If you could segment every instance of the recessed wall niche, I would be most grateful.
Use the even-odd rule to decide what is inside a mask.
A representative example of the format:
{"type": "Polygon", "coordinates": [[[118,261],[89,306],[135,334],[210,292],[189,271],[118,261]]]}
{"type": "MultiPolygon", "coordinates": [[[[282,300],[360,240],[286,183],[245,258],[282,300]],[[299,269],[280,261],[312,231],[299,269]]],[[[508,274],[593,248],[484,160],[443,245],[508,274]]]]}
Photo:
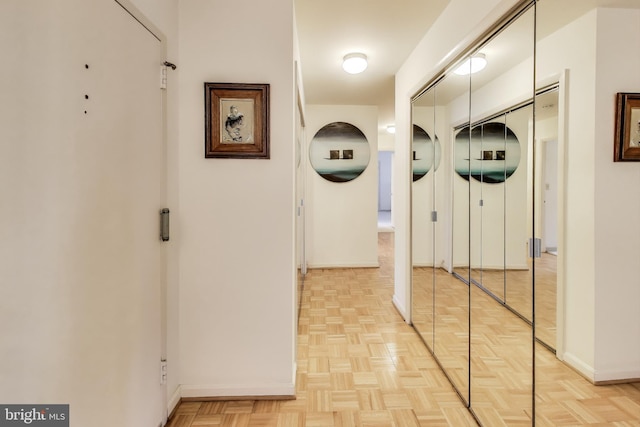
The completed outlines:
{"type": "Polygon", "coordinates": [[[333,122],[322,127],[314,136],[310,144],[309,153],[310,161],[313,168],[321,177],[332,182],[348,182],[360,176],[367,168],[370,158],[370,148],[369,143],[363,132],[354,125],[344,122],[333,122]]]}

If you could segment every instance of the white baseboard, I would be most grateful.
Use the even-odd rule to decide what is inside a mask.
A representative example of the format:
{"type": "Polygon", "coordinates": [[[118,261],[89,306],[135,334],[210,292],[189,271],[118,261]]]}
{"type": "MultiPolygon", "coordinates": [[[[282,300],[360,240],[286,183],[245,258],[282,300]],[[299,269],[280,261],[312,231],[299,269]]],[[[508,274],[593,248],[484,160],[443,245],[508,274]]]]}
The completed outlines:
{"type": "Polygon", "coordinates": [[[640,370],[635,367],[628,369],[619,369],[619,368],[603,370],[596,370],[573,355],[569,353],[565,352],[563,356],[564,362],[577,371],[587,379],[593,383],[597,384],[606,383],[613,383],[634,382],[640,379],[640,370]]]}
{"type": "Polygon", "coordinates": [[[634,382],[637,382],[640,378],[640,370],[636,369],[631,369],[629,370],[597,370],[594,375],[595,381],[596,384],[603,383],[634,382]]]}
{"type": "Polygon", "coordinates": [[[431,268],[435,265],[432,263],[426,263],[418,262],[414,262],[413,265],[413,267],[420,267],[427,268],[431,268]]]}
{"type": "Polygon", "coordinates": [[[562,356],[565,363],[570,366],[586,378],[592,382],[595,381],[595,373],[593,367],[585,363],[580,359],[568,352],[565,352],[562,356]]]}
{"type": "Polygon", "coordinates": [[[370,263],[343,263],[321,264],[314,264],[308,263],[308,269],[321,269],[344,268],[377,268],[381,265],[377,262],[372,262],[370,263]]]}
{"type": "Polygon", "coordinates": [[[294,393],[295,394],[296,385],[297,375],[297,352],[296,355],[294,359],[292,377],[293,381],[293,385],[294,393]]]}
{"type": "Polygon", "coordinates": [[[394,295],[392,299],[392,302],[394,306],[399,313],[408,324],[409,320],[404,306],[400,304],[396,297],[396,295],[394,295]]]}
{"type": "Polygon", "coordinates": [[[171,396],[167,404],[167,412],[170,416],[180,402],[181,398],[181,386],[178,386],[175,391],[171,396]]]}
{"type": "Polygon", "coordinates": [[[280,384],[255,386],[247,385],[181,385],[181,398],[218,398],[231,397],[235,398],[243,396],[257,397],[262,396],[295,396],[295,385],[292,383],[288,384],[280,384]]]}

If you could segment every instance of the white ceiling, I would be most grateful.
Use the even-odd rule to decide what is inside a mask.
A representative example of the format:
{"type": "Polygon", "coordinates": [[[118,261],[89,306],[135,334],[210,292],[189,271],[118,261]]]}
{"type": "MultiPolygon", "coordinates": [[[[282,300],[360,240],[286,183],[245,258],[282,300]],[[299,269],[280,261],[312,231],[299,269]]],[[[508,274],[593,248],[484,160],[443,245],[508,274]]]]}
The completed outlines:
{"type": "MultiPolygon", "coordinates": [[[[352,105],[374,105],[379,107],[379,131],[383,131],[388,124],[394,123],[394,74],[451,0],[294,0],[301,58],[301,70],[307,104],[352,105]],[[341,69],[342,56],[352,52],[361,52],[369,57],[369,67],[361,74],[352,76],[341,69]]],[[[544,35],[595,7],[640,8],[640,0],[545,0],[539,2],[539,37],[544,35]]]]}
{"type": "Polygon", "coordinates": [[[379,126],[381,130],[394,121],[394,75],[450,0],[294,0],[299,38],[302,76],[307,104],[354,105],[374,105],[379,107],[379,126]],[[349,75],[341,69],[343,56],[352,52],[360,52],[366,54],[369,60],[369,66],[361,75],[349,75]]]}

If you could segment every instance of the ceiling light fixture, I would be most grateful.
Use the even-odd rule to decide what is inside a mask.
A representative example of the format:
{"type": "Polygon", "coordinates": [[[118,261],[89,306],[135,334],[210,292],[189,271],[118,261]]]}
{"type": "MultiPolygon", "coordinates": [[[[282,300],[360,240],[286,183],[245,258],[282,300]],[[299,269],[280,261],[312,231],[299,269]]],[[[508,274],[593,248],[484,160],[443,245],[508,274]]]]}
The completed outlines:
{"type": "Polygon", "coordinates": [[[348,73],[353,74],[357,74],[363,72],[367,67],[367,58],[365,54],[359,53],[351,53],[344,56],[343,61],[343,69],[348,73]]]}
{"type": "Polygon", "coordinates": [[[461,65],[454,70],[454,73],[458,75],[467,75],[479,72],[485,68],[487,64],[486,56],[480,52],[464,61],[461,65]]]}
{"type": "Polygon", "coordinates": [[[386,131],[390,134],[395,134],[396,130],[395,125],[389,125],[386,127],[386,131]]]}

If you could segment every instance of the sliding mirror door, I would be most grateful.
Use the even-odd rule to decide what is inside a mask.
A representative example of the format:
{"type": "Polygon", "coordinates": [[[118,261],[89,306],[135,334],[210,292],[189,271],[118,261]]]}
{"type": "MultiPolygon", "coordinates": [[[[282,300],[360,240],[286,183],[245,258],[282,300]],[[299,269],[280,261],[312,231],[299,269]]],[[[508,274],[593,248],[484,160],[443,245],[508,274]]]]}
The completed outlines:
{"type": "MultiPolygon", "coordinates": [[[[457,152],[456,125],[468,122],[469,76],[453,75],[447,76],[431,88],[414,99],[412,104],[413,124],[413,141],[412,242],[413,254],[412,323],[436,358],[463,401],[468,404],[469,400],[469,301],[468,180],[458,176],[458,180],[451,180],[453,157],[466,155],[457,152]],[[459,214],[452,223],[446,220],[451,216],[450,203],[455,203],[459,214]],[[450,231],[453,234],[455,253],[451,259],[450,231]],[[451,273],[452,263],[459,278],[451,273]]],[[[463,167],[455,163],[454,168],[468,169],[468,163],[463,167]]]]}
{"type": "MultiPolygon", "coordinates": [[[[534,272],[538,260],[533,258],[541,212],[536,206],[545,197],[535,192],[540,176],[541,156],[548,152],[536,146],[536,104],[553,100],[535,98],[535,42],[536,2],[525,2],[462,59],[413,100],[413,190],[412,194],[413,284],[412,309],[413,323],[454,387],[481,425],[534,425],[534,349],[535,337],[534,296],[535,280],[542,280],[534,272]],[[415,167],[424,158],[433,159],[442,158],[441,168],[415,167]],[[419,144],[424,144],[432,154],[423,155],[419,144]],[[486,62],[479,70],[473,62],[486,62]]],[[[554,308],[536,307],[535,315],[543,317],[554,308]]]]}
{"type": "Polygon", "coordinates": [[[557,262],[560,248],[558,234],[559,187],[558,150],[558,117],[559,88],[555,84],[539,91],[536,97],[536,139],[535,150],[532,154],[535,158],[534,183],[534,197],[533,202],[535,223],[534,234],[539,249],[535,261],[535,303],[536,339],[554,353],[556,348],[557,308],[557,262]]]}
{"type": "Polygon", "coordinates": [[[450,263],[457,275],[450,274],[451,266],[446,271],[442,268],[437,269],[436,282],[434,290],[434,354],[462,399],[468,405],[470,396],[469,377],[470,373],[469,356],[470,339],[469,330],[469,212],[468,208],[469,194],[469,181],[450,169],[452,164],[455,170],[469,168],[464,159],[468,158],[468,138],[462,142],[462,152],[458,152],[460,139],[456,127],[469,121],[469,76],[449,73],[434,87],[436,108],[435,123],[436,132],[441,139],[447,167],[437,174],[439,208],[437,224],[440,238],[436,242],[442,256],[437,259],[438,266],[444,267],[445,251],[448,259],[453,249],[453,259],[450,263]],[[446,218],[452,218],[452,213],[442,207],[453,204],[453,220],[450,224],[450,234],[445,234],[443,227],[446,218]],[[450,242],[448,235],[452,237],[452,248],[444,242],[450,242]],[[444,194],[448,195],[447,202],[444,201],[444,194]],[[462,163],[458,160],[462,156],[462,163]]]}
{"type": "Polygon", "coordinates": [[[434,120],[435,114],[435,88],[415,99],[412,105],[412,253],[413,266],[412,303],[412,321],[413,325],[429,348],[433,351],[434,345],[434,325],[433,321],[434,293],[436,274],[434,262],[435,258],[435,225],[431,213],[436,211],[435,200],[435,170],[439,160],[439,149],[436,157],[436,149],[439,144],[436,139],[434,120]]]}
{"type": "MultiPolygon", "coordinates": [[[[300,102],[295,110],[296,128],[295,134],[296,142],[295,148],[296,162],[296,184],[295,188],[296,196],[296,210],[295,247],[297,271],[297,285],[296,289],[297,295],[297,313],[299,318],[302,302],[302,296],[304,285],[304,280],[306,273],[305,237],[304,196],[305,186],[304,175],[305,177],[304,163],[300,160],[305,158],[303,141],[305,140],[304,135],[304,117],[300,102]]],[[[296,84],[296,90],[299,101],[300,95],[296,84]]]]}
{"type": "MultiPolygon", "coordinates": [[[[565,154],[568,150],[569,139],[565,139],[565,124],[569,126],[571,113],[567,107],[570,98],[575,96],[573,108],[581,110],[581,92],[593,90],[593,84],[586,77],[587,71],[576,65],[582,63],[584,54],[590,49],[582,40],[589,38],[581,34],[596,30],[585,24],[585,17],[593,6],[578,0],[565,1],[561,4],[548,0],[538,0],[537,49],[536,73],[538,77],[536,103],[536,145],[533,154],[535,158],[534,191],[533,201],[534,231],[539,247],[539,257],[534,259],[536,360],[536,425],[543,426],[557,425],[557,420],[575,420],[575,413],[558,396],[559,384],[566,383],[574,372],[560,361],[565,358],[564,349],[565,331],[563,323],[563,269],[564,261],[569,253],[564,251],[563,224],[566,182],[564,174],[565,154]],[[567,91],[569,77],[575,92],[567,91]]],[[[579,130],[582,126],[579,113],[574,122],[573,129],[579,130]]],[[[574,130],[576,141],[581,140],[574,130]]],[[[581,260],[576,257],[576,266],[581,260]]]]}
{"type": "Polygon", "coordinates": [[[525,284],[530,276],[526,250],[528,238],[531,234],[526,225],[529,176],[527,153],[533,137],[534,45],[535,7],[531,6],[515,16],[498,32],[478,48],[474,55],[483,56],[487,62],[486,68],[471,75],[470,130],[470,203],[472,283],[471,290],[471,409],[482,425],[533,425],[533,334],[531,305],[522,307],[522,314],[509,305],[512,294],[519,294],[517,298],[532,301],[532,287],[525,284]],[[512,272],[522,273],[524,285],[512,285],[510,278],[512,272]]]}

